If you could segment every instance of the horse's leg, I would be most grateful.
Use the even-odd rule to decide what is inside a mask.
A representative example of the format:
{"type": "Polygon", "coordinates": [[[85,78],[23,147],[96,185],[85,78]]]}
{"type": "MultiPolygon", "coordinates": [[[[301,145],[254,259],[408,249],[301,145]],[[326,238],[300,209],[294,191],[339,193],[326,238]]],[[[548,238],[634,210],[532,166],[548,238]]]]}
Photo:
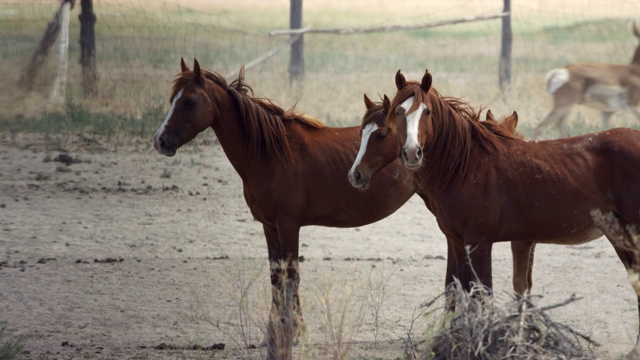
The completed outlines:
{"type": "Polygon", "coordinates": [[[602,129],[604,130],[609,129],[609,121],[611,117],[614,113],[613,112],[603,111],[602,110],[601,115],[602,129]]]}
{"type": "Polygon", "coordinates": [[[456,302],[454,289],[451,288],[454,286],[454,278],[460,278],[458,263],[464,263],[464,258],[462,248],[459,244],[458,246],[453,239],[447,236],[447,265],[445,279],[445,297],[446,309],[450,311],[454,311],[456,302]]]}
{"type": "Polygon", "coordinates": [[[270,268],[272,289],[272,305],[267,328],[267,344],[268,350],[267,359],[291,359],[293,339],[295,334],[294,323],[302,322],[302,318],[297,291],[299,287],[298,262],[298,242],[299,226],[290,225],[283,227],[275,227],[267,224],[263,225],[269,251],[270,268]],[[294,317],[294,311],[298,313],[294,317]]]}
{"type": "Polygon", "coordinates": [[[280,342],[276,343],[278,358],[287,360],[292,358],[292,347],[296,333],[296,326],[303,318],[296,319],[294,312],[300,312],[300,308],[299,297],[297,293],[300,280],[298,268],[299,234],[300,227],[298,223],[288,218],[281,218],[277,220],[276,226],[281,254],[283,260],[282,264],[283,275],[280,280],[284,282],[282,287],[283,291],[283,297],[280,309],[280,319],[281,335],[280,342]]]}
{"type": "Polygon", "coordinates": [[[571,110],[573,105],[567,105],[569,106],[556,107],[549,113],[541,123],[537,125],[534,131],[532,138],[534,139],[538,138],[545,129],[550,126],[555,124],[555,126],[562,134],[564,130],[563,124],[565,119],[571,110]]]}
{"type": "Polygon", "coordinates": [[[267,346],[267,359],[277,359],[277,352],[276,345],[278,337],[276,333],[280,330],[277,326],[279,322],[279,310],[282,306],[281,302],[284,296],[282,285],[282,279],[283,277],[281,267],[282,259],[278,236],[277,229],[271,225],[263,224],[264,233],[267,241],[269,259],[270,275],[270,280],[272,288],[272,303],[267,325],[267,332],[266,337],[261,346],[267,346]]]}
{"type": "Polygon", "coordinates": [[[492,248],[492,243],[483,238],[479,238],[475,236],[465,236],[465,252],[468,245],[468,261],[463,263],[461,275],[462,286],[467,290],[472,290],[472,282],[480,283],[485,286],[488,290],[492,290],[492,256],[491,252],[492,248]]]}
{"type": "Polygon", "coordinates": [[[513,285],[516,296],[521,297],[529,294],[531,290],[532,284],[533,257],[535,246],[535,242],[523,241],[512,241],[511,246],[513,261],[513,285]]]}
{"type": "Polygon", "coordinates": [[[626,359],[640,359],[640,245],[637,230],[633,225],[610,212],[611,215],[604,214],[605,226],[600,226],[600,228],[612,244],[619,258],[622,262],[626,269],[633,288],[636,294],[637,301],[639,325],[636,343],[632,351],[627,354],[626,359]]]}

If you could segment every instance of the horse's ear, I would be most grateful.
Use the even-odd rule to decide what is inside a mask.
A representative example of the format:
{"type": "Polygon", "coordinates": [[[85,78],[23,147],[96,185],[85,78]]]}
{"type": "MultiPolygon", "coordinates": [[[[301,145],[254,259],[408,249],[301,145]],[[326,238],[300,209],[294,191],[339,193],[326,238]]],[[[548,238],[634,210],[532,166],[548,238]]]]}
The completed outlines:
{"type": "Polygon", "coordinates": [[[492,110],[488,110],[486,114],[486,116],[485,120],[488,121],[494,121],[495,123],[495,118],[491,111],[492,110]]]}
{"type": "Polygon", "coordinates": [[[385,94],[384,93],[383,102],[383,111],[387,114],[390,108],[390,101],[389,97],[385,94]]]}
{"type": "Polygon", "coordinates": [[[406,83],[406,80],[400,69],[399,69],[396,74],[395,77],[395,81],[397,89],[399,90],[403,89],[406,83]]]}
{"type": "Polygon", "coordinates": [[[432,77],[428,70],[425,70],[425,74],[422,79],[421,83],[421,87],[425,93],[427,93],[431,87],[432,83],[432,77]]]}
{"type": "Polygon", "coordinates": [[[201,70],[200,66],[197,60],[197,59],[194,58],[194,68],[193,70],[194,74],[194,78],[197,82],[201,84],[204,83],[204,77],[201,70]]]}
{"type": "Polygon", "coordinates": [[[515,135],[518,122],[518,115],[516,111],[514,111],[513,114],[505,118],[502,122],[503,126],[512,133],[515,135]]]}
{"type": "Polygon", "coordinates": [[[364,102],[367,109],[370,109],[375,106],[375,103],[371,100],[368,97],[365,92],[364,97],[364,102]]]}
{"type": "Polygon", "coordinates": [[[239,84],[243,84],[244,83],[245,73],[245,68],[244,64],[242,64],[238,74],[238,82],[239,84]]]}
{"type": "Polygon", "coordinates": [[[183,57],[181,57],[180,64],[181,68],[181,72],[186,72],[190,70],[185,63],[183,57]]]}

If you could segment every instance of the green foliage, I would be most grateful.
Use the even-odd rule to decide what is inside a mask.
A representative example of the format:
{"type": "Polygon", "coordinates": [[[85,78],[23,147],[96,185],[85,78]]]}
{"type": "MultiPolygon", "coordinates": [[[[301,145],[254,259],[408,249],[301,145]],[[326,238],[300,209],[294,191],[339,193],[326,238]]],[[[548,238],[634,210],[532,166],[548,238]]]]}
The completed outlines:
{"type": "Polygon", "coordinates": [[[47,173],[44,173],[40,172],[36,174],[35,180],[38,181],[48,181],[51,177],[51,175],[47,173]]]}
{"type": "Polygon", "coordinates": [[[0,321],[0,360],[18,360],[23,358],[22,354],[24,349],[22,343],[23,338],[19,337],[7,338],[4,333],[8,323],[0,321]]]}

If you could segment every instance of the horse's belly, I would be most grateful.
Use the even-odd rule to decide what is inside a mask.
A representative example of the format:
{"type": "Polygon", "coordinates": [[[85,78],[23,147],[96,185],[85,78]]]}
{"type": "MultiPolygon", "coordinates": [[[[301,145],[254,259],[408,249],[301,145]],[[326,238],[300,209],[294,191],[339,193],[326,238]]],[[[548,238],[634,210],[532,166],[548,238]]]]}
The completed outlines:
{"type": "Polygon", "coordinates": [[[556,238],[548,239],[544,239],[536,240],[536,242],[541,243],[555,244],[566,245],[577,245],[589,242],[598,238],[604,234],[596,227],[592,227],[568,235],[556,238]]]}

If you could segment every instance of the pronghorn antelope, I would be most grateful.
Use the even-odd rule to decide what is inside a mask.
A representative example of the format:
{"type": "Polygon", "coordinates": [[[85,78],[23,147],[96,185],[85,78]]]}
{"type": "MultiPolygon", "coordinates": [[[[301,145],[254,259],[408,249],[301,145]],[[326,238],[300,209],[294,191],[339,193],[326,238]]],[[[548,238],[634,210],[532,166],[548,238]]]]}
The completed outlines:
{"type": "MultiPolygon", "coordinates": [[[[545,79],[546,89],[553,97],[553,108],[543,121],[535,128],[533,137],[537,138],[543,130],[552,125],[556,126],[562,137],[567,135],[564,128],[564,122],[572,107],[576,104],[587,106],[601,111],[602,117],[602,126],[608,129],[610,117],[616,112],[626,109],[631,110],[637,119],[640,120],[640,111],[638,107],[640,103],[640,44],[636,48],[630,65],[597,63],[577,63],[554,69],[548,72],[545,79]]],[[[635,21],[632,27],[635,36],[640,40],[640,32],[635,21]]]]}

